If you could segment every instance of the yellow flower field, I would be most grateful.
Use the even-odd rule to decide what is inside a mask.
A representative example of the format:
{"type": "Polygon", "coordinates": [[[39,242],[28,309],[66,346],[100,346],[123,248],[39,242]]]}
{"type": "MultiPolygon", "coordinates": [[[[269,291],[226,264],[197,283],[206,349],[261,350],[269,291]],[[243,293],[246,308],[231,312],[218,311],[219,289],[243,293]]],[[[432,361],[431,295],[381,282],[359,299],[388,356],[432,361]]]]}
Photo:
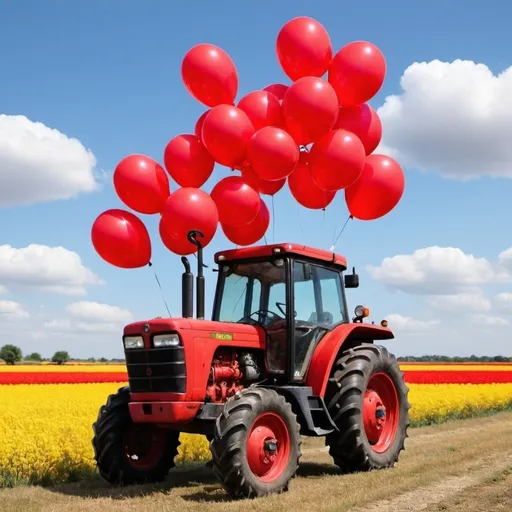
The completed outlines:
{"type": "MultiPolygon", "coordinates": [[[[105,402],[108,395],[116,391],[121,385],[114,383],[99,384],[59,384],[0,386],[0,429],[3,441],[0,445],[0,488],[22,482],[45,484],[82,478],[95,473],[91,443],[92,425],[96,418],[99,407],[105,402]]],[[[411,418],[414,425],[443,421],[449,418],[467,417],[487,411],[512,408],[512,383],[501,384],[460,384],[424,385],[410,384],[411,418]]],[[[210,456],[206,437],[197,435],[182,434],[178,461],[208,460],[210,456]]]]}

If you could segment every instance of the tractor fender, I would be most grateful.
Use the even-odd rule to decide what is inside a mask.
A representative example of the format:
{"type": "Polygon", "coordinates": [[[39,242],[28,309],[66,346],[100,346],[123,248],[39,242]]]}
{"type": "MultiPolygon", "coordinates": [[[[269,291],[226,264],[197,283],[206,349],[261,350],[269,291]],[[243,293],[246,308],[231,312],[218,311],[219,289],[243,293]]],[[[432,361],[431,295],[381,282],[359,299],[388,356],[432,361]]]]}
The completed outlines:
{"type": "MultiPolygon", "coordinates": [[[[314,394],[323,398],[332,367],[340,351],[346,343],[350,341],[370,342],[377,340],[393,339],[394,335],[390,329],[370,324],[358,323],[340,324],[325,335],[318,344],[313,354],[306,377],[306,385],[311,387],[314,394]]],[[[350,346],[354,345],[350,342],[350,346]]]]}

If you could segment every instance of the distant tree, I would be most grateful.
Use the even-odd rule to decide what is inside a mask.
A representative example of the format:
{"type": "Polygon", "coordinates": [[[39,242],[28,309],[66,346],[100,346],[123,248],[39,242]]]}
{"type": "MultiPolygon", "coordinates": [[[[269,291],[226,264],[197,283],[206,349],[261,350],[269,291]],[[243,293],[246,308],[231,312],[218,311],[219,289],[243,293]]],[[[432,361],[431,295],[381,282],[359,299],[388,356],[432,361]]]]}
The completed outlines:
{"type": "Polygon", "coordinates": [[[8,344],[3,346],[0,350],[0,359],[4,360],[6,364],[14,365],[17,361],[18,362],[22,361],[23,356],[22,352],[20,348],[12,344],[8,344]]]}
{"type": "Polygon", "coordinates": [[[93,363],[96,362],[96,358],[92,357],[91,357],[87,359],[87,362],[93,363]]]}
{"type": "Polygon", "coordinates": [[[51,360],[51,361],[60,365],[64,364],[65,363],[70,359],[69,353],[66,351],[57,351],[53,356],[51,360]]]}
{"type": "Polygon", "coordinates": [[[108,362],[108,361],[105,357],[101,357],[99,360],[99,362],[104,363],[108,362]]]}
{"type": "Polygon", "coordinates": [[[42,362],[43,359],[42,358],[41,354],[35,352],[25,356],[24,360],[25,359],[27,361],[33,361],[42,362]]]}

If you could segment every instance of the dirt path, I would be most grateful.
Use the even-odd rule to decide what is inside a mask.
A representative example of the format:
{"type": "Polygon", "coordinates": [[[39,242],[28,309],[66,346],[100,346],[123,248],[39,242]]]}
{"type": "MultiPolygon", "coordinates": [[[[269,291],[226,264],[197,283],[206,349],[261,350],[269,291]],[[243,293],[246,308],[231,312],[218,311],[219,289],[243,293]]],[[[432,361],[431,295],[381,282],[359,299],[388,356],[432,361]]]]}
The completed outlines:
{"type": "MultiPolygon", "coordinates": [[[[461,496],[465,496],[466,492],[481,487],[483,483],[512,469],[512,453],[503,459],[497,462],[494,457],[480,460],[480,469],[473,471],[468,468],[469,474],[450,477],[441,482],[421,487],[405,493],[391,500],[381,500],[363,507],[354,508],[351,512],[397,512],[439,510],[450,510],[449,506],[456,506],[461,496]]],[[[480,501],[480,510],[490,510],[480,501]]],[[[482,496],[476,495],[475,497],[478,501],[482,496]]]]}
{"type": "Polygon", "coordinates": [[[112,489],[99,480],[47,489],[28,487],[0,491],[0,509],[4,512],[94,512],[105,511],[141,512],[238,511],[262,511],[283,512],[291,510],[352,512],[375,511],[383,512],[420,511],[432,512],[447,511],[512,510],[512,495],[509,490],[512,478],[512,413],[503,413],[489,418],[468,420],[443,425],[412,430],[399,464],[394,469],[354,475],[342,475],[332,463],[321,440],[305,440],[302,461],[298,476],[293,482],[289,493],[264,499],[231,503],[211,472],[204,467],[174,470],[165,485],[112,489]]]}

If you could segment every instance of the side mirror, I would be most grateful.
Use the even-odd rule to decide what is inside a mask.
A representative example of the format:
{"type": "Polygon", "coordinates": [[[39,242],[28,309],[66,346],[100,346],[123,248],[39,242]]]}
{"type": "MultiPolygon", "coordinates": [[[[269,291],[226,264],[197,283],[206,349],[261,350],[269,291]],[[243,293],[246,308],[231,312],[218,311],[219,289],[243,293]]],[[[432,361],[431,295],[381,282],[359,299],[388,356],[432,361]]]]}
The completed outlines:
{"type": "Polygon", "coordinates": [[[358,288],[359,286],[359,278],[358,274],[355,273],[355,267],[353,267],[353,269],[352,274],[348,274],[344,276],[344,280],[345,288],[358,288]]]}

